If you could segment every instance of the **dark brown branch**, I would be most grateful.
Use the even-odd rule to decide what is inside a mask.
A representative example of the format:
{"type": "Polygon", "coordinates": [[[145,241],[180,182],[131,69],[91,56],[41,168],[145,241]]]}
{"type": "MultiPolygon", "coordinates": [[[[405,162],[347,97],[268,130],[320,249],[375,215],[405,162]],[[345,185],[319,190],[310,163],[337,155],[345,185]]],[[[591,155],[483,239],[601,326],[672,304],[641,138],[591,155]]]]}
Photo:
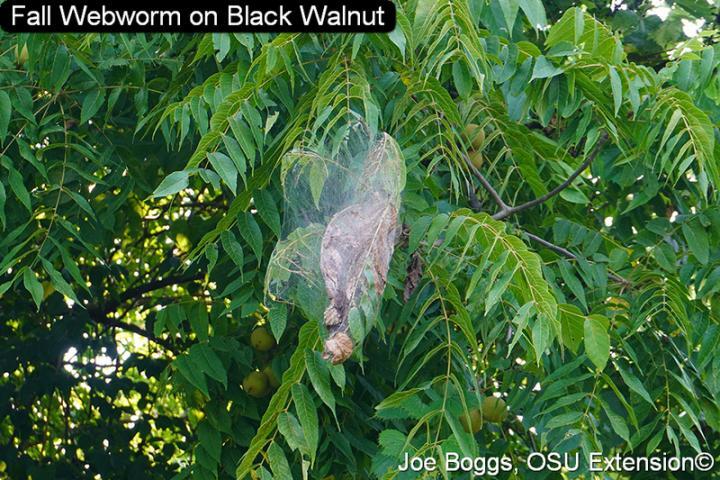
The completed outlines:
{"type": "Polygon", "coordinates": [[[541,204],[547,201],[551,198],[557,195],[562,191],[570,186],[577,177],[590,166],[607,142],[609,137],[605,131],[601,135],[592,151],[583,162],[565,181],[549,192],[535,199],[520,205],[503,209],[502,206],[500,211],[493,215],[493,219],[501,220],[519,212],[541,204]]]}
{"type": "Polygon", "coordinates": [[[134,333],[143,337],[163,347],[169,351],[175,353],[177,350],[173,344],[161,338],[156,337],[155,335],[139,326],[113,319],[98,312],[91,312],[91,317],[94,322],[110,327],[120,328],[120,329],[134,333]]]}
{"type": "Polygon", "coordinates": [[[176,347],[170,342],[161,338],[156,337],[154,334],[139,326],[124,322],[118,319],[111,318],[109,314],[114,312],[124,303],[131,300],[136,300],[140,298],[145,294],[173,285],[178,285],[201,279],[203,275],[200,272],[194,275],[181,277],[169,277],[153,281],[127,290],[122,293],[116,298],[100,306],[88,306],[88,312],[90,317],[95,323],[109,327],[114,327],[140,335],[172,352],[176,352],[176,347]]]}
{"type": "MultiPolygon", "coordinates": [[[[470,161],[466,155],[463,156],[470,171],[480,182],[483,187],[498,206],[499,210],[492,217],[497,220],[501,220],[521,211],[543,203],[559,193],[570,185],[596,158],[605,144],[608,140],[607,132],[603,132],[592,151],[578,169],[573,172],[570,177],[557,187],[546,194],[533,200],[515,207],[509,205],[504,202],[499,194],[484,176],[470,161]]],[[[523,231],[526,236],[531,240],[566,258],[573,260],[578,260],[578,256],[566,249],[550,242],[536,235],[523,231]]],[[[472,185],[468,185],[468,192],[471,208],[476,211],[480,211],[481,204],[472,185]]],[[[625,286],[629,286],[630,282],[624,278],[613,273],[608,273],[608,277],[612,280],[625,286]]]]}
{"type": "MultiPolygon", "coordinates": [[[[528,232],[522,231],[530,240],[540,244],[541,245],[558,254],[572,260],[578,260],[578,256],[566,249],[550,242],[538,236],[528,232]]],[[[608,276],[611,280],[629,287],[630,283],[627,279],[610,272],[608,276]]]]}
{"type": "Polygon", "coordinates": [[[560,255],[572,260],[577,260],[577,256],[568,250],[562,247],[556,245],[538,236],[528,232],[524,231],[522,232],[531,240],[551,250],[560,255]]]}
{"type": "MultiPolygon", "coordinates": [[[[607,142],[609,138],[607,132],[602,132],[595,146],[592,151],[583,162],[566,180],[549,192],[533,200],[517,206],[511,206],[504,202],[499,194],[484,176],[471,162],[467,156],[463,154],[464,159],[470,171],[479,181],[482,186],[498,206],[499,210],[492,216],[495,220],[501,220],[522,211],[544,203],[570,186],[579,175],[588,168],[599,154],[603,147],[607,142]]],[[[472,204],[473,200],[474,190],[470,197],[472,204]]]]}
{"type": "Polygon", "coordinates": [[[183,284],[198,280],[202,278],[203,274],[199,273],[191,276],[179,277],[169,277],[153,281],[127,290],[121,294],[117,299],[109,301],[102,306],[102,312],[106,314],[114,311],[127,301],[138,298],[147,293],[170,286],[183,284]]]}
{"type": "Polygon", "coordinates": [[[483,187],[487,192],[500,209],[498,213],[510,211],[511,207],[504,202],[499,194],[493,187],[490,183],[479,170],[475,167],[467,156],[468,155],[463,154],[464,159],[470,171],[480,182],[483,187]]]}

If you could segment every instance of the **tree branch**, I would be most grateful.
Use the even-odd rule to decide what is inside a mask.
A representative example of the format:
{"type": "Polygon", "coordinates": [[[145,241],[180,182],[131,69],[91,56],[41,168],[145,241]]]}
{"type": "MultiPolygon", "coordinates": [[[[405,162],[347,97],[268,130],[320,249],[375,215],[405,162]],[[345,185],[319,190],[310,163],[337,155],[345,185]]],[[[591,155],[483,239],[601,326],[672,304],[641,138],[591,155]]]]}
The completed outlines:
{"type": "Polygon", "coordinates": [[[463,153],[463,157],[470,171],[480,182],[483,187],[487,192],[500,209],[498,213],[510,211],[511,207],[504,202],[499,194],[492,186],[489,182],[479,170],[475,167],[467,156],[467,155],[463,153]]]}
{"type": "Polygon", "coordinates": [[[562,247],[556,245],[538,236],[523,230],[523,234],[524,234],[531,240],[569,259],[577,260],[577,256],[568,250],[562,247]]]}
{"type": "Polygon", "coordinates": [[[127,301],[140,297],[145,294],[163,288],[174,285],[179,285],[201,279],[203,276],[202,272],[194,275],[183,277],[169,277],[153,281],[127,290],[120,294],[118,298],[105,303],[102,307],[102,312],[105,314],[115,311],[120,306],[127,301]]]}
{"type": "Polygon", "coordinates": [[[96,323],[104,325],[108,327],[114,327],[137,334],[163,347],[169,351],[175,353],[177,352],[176,347],[171,343],[161,338],[156,337],[155,335],[139,326],[113,319],[99,312],[91,312],[91,317],[96,323]]]}
{"type": "MultiPolygon", "coordinates": [[[[463,154],[463,157],[470,171],[479,181],[482,186],[488,193],[495,203],[498,205],[499,209],[492,217],[497,220],[502,220],[517,213],[541,204],[545,202],[570,186],[577,177],[591,165],[609,139],[607,132],[602,132],[593,150],[582,163],[566,180],[549,192],[533,200],[517,206],[511,206],[504,202],[499,194],[479,170],[472,164],[467,155],[463,154]]],[[[471,195],[471,202],[475,201],[471,195]]]]}
{"type": "MultiPolygon", "coordinates": [[[[549,192],[533,200],[517,206],[511,206],[504,202],[499,194],[479,170],[472,164],[466,154],[462,155],[470,171],[479,181],[482,186],[500,209],[492,217],[497,220],[501,220],[521,211],[528,209],[545,202],[570,186],[577,177],[591,165],[609,139],[608,134],[603,131],[592,151],[578,168],[565,181],[549,192]]],[[[566,249],[528,232],[521,230],[530,240],[535,242],[566,258],[573,260],[578,260],[578,256],[566,249]]],[[[473,210],[479,211],[481,205],[472,186],[468,184],[469,201],[473,210]]],[[[629,281],[622,277],[613,273],[607,273],[610,279],[626,286],[631,285],[629,281]]]]}
{"type": "Polygon", "coordinates": [[[587,157],[583,163],[563,182],[551,191],[535,199],[520,205],[500,211],[493,215],[493,219],[501,220],[519,212],[541,204],[545,202],[570,186],[577,177],[591,165],[609,139],[608,134],[603,131],[591,153],[587,157]]]}
{"type": "Polygon", "coordinates": [[[191,282],[203,278],[203,273],[198,273],[190,276],[180,277],[169,277],[153,281],[127,290],[120,294],[117,298],[107,302],[100,306],[88,306],[88,312],[90,317],[95,323],[109,327],[114,327],[140,335],[172,352],[177,352],[176,347],[170,342],[161,338],[156,337],[154,334],[139,326],[124,322],[118,319],[111,318],[109,314],[115,311],[124,303],[130,300],[139,299],[142,295],[170,286],[191,282]]]}
{"type": "MultiPolygon", "coordinates": [[[[550,242],[538,236],[523,230],[522,229],[523,234],[527,236],[527,238],[551,250],[560,255],[572,260],[578,260],[578,256],[566,249],[550,242]]],[[[610,272],[608,276],[611,280],[629,287],[630,283],[627,279],[610,272]]]]}

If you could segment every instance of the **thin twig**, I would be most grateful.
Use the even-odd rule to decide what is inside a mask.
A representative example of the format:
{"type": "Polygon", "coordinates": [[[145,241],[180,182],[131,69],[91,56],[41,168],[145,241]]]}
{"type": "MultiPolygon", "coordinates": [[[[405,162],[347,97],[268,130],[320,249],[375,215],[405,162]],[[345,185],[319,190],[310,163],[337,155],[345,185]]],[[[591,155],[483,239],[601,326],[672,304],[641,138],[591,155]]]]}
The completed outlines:
{"type": "Polygon", "coordinates": [[[531,240],[569,259],[573,260],[577,260],[577,256],[568,250],[564,248],[554,244],[538,236],[528,232],[524,231],[522,232],[531,240]]]}
{"type": "Polygon", "coordinates": [[[541,204],[552,198],[571,185],[577,177],[591,165],[609,139],[607,132],[602,132],[595,146],[592,151],[583,162],[566,180],[549,192],[543,195],[525,203],[517,206],[511,206],[504,202],[499,194],[479,170],[474,166],[466,155],[463,155],[471,173],[477,178],[483,187],[498,206],[499,210],[491,216],[497,220],[502,220],[517,213],[541,204]]]}
{"type": "MultiPolygon", "coordinates": [[[[578,260],[578,256],[566,249],[550,242],[538,236],[528,232],[522,231],[529,239],[551,250],[560,255],[572,260],[578,260]]],[[[626,286],[630,286],[630,282],[626,279],[609,271],[608,277],[615,282],[620,283],[626,286]]]]}
{"type": "Polygon", "coordinates": [[[475,167],[467,156],[468,155],[463,154],[464,159],[471,172],[480,182],[483,187],[488,193],[500,209],[498,213],[508,211],[512,208],[504,202],[499,194],[493,187],[480,171],[475,167]]]}
{"type": "Polygon", "coordinates": [[[545,202],[570,186],[577,177],[590,166],[609,139],[607,132],[603,132],[597,142],[591,153],[587,157],[585,161],[563,182],[551,191],[535,199],[520,205],[512,207],[507,210],[496,213],[493,218],[501,220],[521,211],[528,209],[545,202]]]}

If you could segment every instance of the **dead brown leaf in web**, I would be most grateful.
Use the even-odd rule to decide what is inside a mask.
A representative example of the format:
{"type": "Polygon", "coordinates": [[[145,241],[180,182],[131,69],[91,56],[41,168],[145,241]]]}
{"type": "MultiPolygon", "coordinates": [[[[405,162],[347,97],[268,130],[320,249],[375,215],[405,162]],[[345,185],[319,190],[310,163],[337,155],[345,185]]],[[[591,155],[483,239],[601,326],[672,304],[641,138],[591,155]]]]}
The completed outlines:
{"type": "Polygon", "coordinates": [[[360,298],[368,288],[368,279],[365,272],[371,274],[376,294],[380,297],[385,287],[390,260],[393,252],[397,225],[397,210],[392,203],[390,196],[380,192],[374,192],[365,202],[352,205],[337,213],[328,224],[322,242],[320,260],[320,266],[329,300],[329,305],[325,311],[324,320],[331,336],[326,343],[325,358],[335,363],[340,363],[346,360],[352,352],[352,344],[347,349],[348,316],[351,308],[357,305],[360,298]]]}
{"type": "Polygon", "coordinates": [[[423,273],[423,265],[421,256],[418,252],[414,252],[411,258],[410,264],[408,266],[407,271],[407,275],[405,280],[403,298],[406,304],[417,288],[422,277],[423,273]]]}

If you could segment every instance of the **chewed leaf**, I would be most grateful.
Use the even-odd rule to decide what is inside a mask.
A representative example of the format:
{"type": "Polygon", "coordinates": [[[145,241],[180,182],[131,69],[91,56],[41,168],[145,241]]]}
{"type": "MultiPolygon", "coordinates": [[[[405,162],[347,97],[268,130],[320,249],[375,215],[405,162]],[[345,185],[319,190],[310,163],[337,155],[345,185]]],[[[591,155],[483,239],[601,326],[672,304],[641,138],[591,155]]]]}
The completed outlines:
{"type": "MultiPolygon", "coordinates": [[[[348,318],[349,309],[358,304],[362,296],[371,293],[370,283],[364,273],[367,267],[371,273],[375,293],[379,299],[385,286],[390,261],[394,247],[395,232],[397,225],[397,210],[389,201],[388,197],[378,192],[376,196],[358,204],[349,207],[335,215],[326,229],[323,239],[321,253],[321,269],[330,303],[325,312],[325,322],[332,335],[338,332],[346,333],[349,327],[348,318]]],[[[335,364],[339,358],[328,351],[335,364]]]]}

